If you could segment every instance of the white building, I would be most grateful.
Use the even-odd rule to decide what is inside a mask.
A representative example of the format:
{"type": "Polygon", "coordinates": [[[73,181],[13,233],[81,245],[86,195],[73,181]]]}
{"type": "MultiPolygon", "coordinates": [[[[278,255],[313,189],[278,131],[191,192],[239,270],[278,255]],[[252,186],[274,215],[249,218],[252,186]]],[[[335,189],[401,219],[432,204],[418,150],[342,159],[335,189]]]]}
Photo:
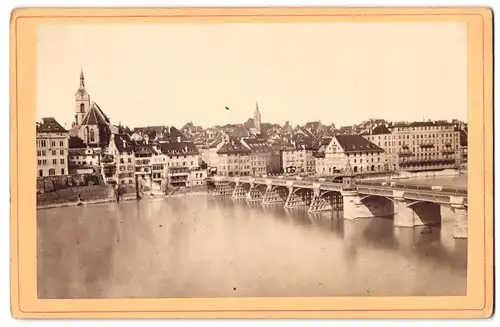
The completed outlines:
{"type": "Polygon", "coordinates": [[[36,125],[36,136],[37,158],[37,177],[68,175],[68,143],[69,135],[68,131],[61,126],[53,117],[42,118],[42,121],[36,125]]]}
{"type": "Polygon", "coordinates": [[[345,169],[349,163],[352,168],[354,173],[359,174],[367,174],[387,171],[387,163],[384,150],[359,135],[335,135],[332,139],[324,151],[324,155],[317,159],[317,175],[322,176],[326,176],[338,173],[345,169]]]}

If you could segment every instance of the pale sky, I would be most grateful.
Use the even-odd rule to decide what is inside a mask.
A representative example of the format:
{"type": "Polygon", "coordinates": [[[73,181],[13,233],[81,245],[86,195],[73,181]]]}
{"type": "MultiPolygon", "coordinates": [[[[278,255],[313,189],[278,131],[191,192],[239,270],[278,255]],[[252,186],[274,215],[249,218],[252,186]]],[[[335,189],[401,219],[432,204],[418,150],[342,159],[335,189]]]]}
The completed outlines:
{"type": "Polygon", "coordinates": [[[131,127],[150,125],[172,125],[181,128],[188,120],[203,127],[243,122],[252,116],[258,100],[263,122],[283,123],[288,119],[293,126],[320,119],[323,124],[350,125],[371,118],[383,118],[391,121],[433,119],[467,119],[467,82],[466,25],[461,23],[221,23],[217,24],[175,24],[44,25],[38,30],[37,49],[37,118],[51,116],[70,127],[75,111],[74,96],[79,86],[80,67],[84,70],[86,87],[91,97],[110,118],[113,124],[121,123],[131,127]]]}

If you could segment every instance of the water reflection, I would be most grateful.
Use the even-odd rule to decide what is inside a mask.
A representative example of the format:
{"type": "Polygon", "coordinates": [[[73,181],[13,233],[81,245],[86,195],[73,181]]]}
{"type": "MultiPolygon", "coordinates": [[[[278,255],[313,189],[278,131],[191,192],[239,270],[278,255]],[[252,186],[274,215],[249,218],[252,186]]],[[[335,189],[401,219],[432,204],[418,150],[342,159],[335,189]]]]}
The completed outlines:
{"type": "Polygon", "coordinates": [[[466,291],[467,241],[452,239],[453,222],[445,222],[442,227],[433,227],[430,233],[422,233],[422,228],[395,228],[391,218],[380,219],[344,220],[341,212],[308,213],[306,208],[284,209],[282,204],[263,205],[239,200],[207,197],[200,195],[150,201],[128,202],[81,207],[42,210],[38,212],[38,293],[40,298],[109,298],[267,296],[446,295],[464,295],[466,291]]]}

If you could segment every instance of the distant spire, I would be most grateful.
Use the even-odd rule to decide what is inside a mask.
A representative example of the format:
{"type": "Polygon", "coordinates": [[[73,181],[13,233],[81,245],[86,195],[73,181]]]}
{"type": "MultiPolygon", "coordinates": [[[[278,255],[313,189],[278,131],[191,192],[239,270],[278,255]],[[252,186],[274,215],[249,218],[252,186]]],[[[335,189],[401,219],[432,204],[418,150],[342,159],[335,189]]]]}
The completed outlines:
{"type": "Polygon", "coordinates": [[[84,75],[82,65],[81,67],[80,82],[80,88],[85,88],[84,75]]]}
{"type": "Polygon", "coordinates": [[[259,108],[257,100],[256,103],[256,110],[259,111],[259,108]]]}

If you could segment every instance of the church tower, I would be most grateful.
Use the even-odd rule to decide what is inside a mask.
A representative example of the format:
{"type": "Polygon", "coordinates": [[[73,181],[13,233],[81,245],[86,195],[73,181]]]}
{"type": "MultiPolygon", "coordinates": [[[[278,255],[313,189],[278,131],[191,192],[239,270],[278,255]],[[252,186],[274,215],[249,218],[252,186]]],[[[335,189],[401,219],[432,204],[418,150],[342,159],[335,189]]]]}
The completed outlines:
{"type": "Polygon", "coordinates": [[[261,129],[261,115],[259,109],[257,101],[256,104],[256,108],[254,114],[254,119],[253,117],[254,123],[255,128],[259,130],[260,133],[261,129]]]}
{"type": "Polygon", "coordinates": [[[85,88],[85,84],[83,70],[81,70],[80,79],[80,85],[75,95],[75,109],[76,113],[75,118],[75,125],[80,125],[86,112],[87,112],[90,107],[90,97],[88,93],[85,88]]]}

